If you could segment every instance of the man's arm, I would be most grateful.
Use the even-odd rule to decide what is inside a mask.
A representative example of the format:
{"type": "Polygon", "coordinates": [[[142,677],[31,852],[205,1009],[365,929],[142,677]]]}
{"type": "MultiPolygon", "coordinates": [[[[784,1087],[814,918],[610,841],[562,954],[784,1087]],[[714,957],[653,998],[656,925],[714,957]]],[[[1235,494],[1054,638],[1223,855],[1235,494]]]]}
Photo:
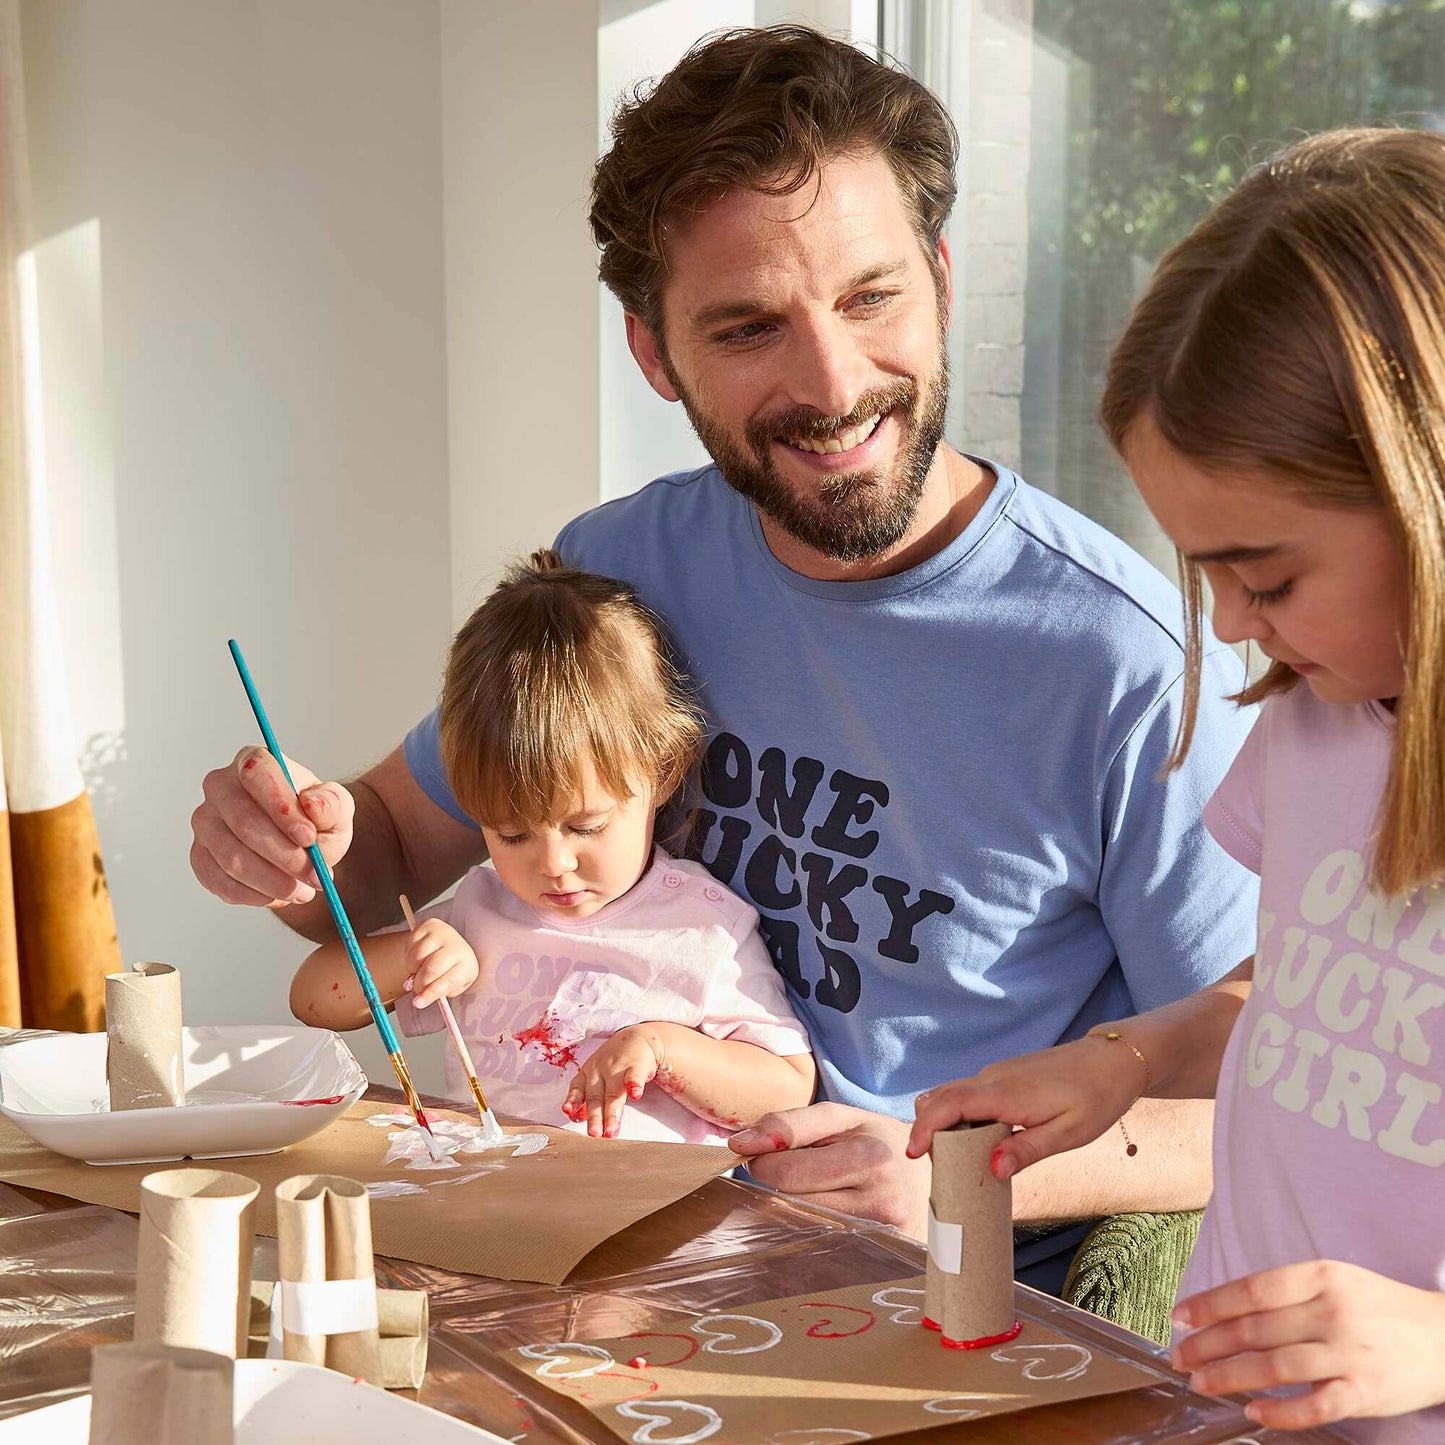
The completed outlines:
{"type": "Polygon", "coordinates": [[[1213,1099],[1140,1099],[1129,1111],[1124,1122],[1138,1153],[1129,1157],[1121,1131],[1116,1126],[1089,1144],[1041,1161],[1012,1178],[1014,1215],[1017,1223],[1054,1223],[1131,1212],[1181,1211],[1204,1207],[1212,1190],[1212,1131],[1214,1107],[1213,1099]]]}
{"type": "Polygon", "coordinates": [[[480,831],[462,824],[433,802],[413,779],[400,747],[349,785],[318,781],[307,769],[289,764],[299,790],[299,807],[275,760],[261,748],[243,749],[228,766],[205,775],[203,802],[193,815],[192,867],[200,883],[227,902],[271,907],[294,932],[319,943],[334,937],[334,927],[305,852],[306,843],[319,842],[357,933],[368,932],[400,919],[399,896],[404,891],[421,907],[487,855],[480,831]]]}
{"type": "MultiPolygon", "coordinates": [[[[911,1126],[902,1121],[837,1103],[821,1103],[765,1116],[754,1128],[732,1136],[728,1146],[745,1158],[750,1172],[760,1182],[828,1208],[891,1225],[920,1240],[926,1238],[931,1167],[928,1158],[910,1159],[904,1155],[911,1126]]],[[[1017,1223],[1054,1223],[1124,1212],[1179,1210],[1203,1207],[1211,1190],[1210,1138],[1213,1100],[1141,1099],[1128,1115],[1129,1136],[1139,1146],[1136,1156],[1128,1157],[1117,1128],[1082,1147],[1037,1163],[1014,1178],[1014,1217],[1017,1223]]]]}

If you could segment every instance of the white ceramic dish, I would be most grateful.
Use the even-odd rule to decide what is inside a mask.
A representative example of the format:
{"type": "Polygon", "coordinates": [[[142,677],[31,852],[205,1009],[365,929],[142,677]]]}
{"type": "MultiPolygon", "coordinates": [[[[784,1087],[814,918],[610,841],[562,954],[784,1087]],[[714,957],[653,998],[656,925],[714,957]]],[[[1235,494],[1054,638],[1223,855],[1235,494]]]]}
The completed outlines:
{"type": "Polygon", "coordinates": [[[185,1107],[109,1111],[105,1072],[106,1034],[51,1034],[0,1048],[0,1111],[33,1139],[56,1152],[94,1164],[144,1163],[217,1158],[275,1152],[318,1132],[347,1109],[367,1087],[367,1078],[343,1041],[333,1032],[301,1026],[225,1025],[183,1029],[184,1074],[188,1102],[185,1107]]]}
{"type": "MultiPolygon", "coordinates": [[[[374,1387],[355,1383],[348,1377],[317,1366],[278,1360],[238,1360],[235,1375],[235,1445],[390,1445],[507,1445],[500,1437],[374,1387]]],[[[0,1422],[0,1445],[87,1445],[92,1400],[86,1394],[0,1422]]]]}

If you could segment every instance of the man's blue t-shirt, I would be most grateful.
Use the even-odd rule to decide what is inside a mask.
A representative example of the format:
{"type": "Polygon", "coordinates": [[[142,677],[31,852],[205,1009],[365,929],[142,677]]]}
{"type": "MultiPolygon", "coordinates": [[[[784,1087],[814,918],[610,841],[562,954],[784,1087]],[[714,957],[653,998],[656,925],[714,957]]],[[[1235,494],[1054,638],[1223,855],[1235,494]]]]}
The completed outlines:
{"type": "MultiPolygon", "coordinates": [[[[1238,658],[1209,639],[1194,743],[1183,770],[1159,779],[1181,713],[1183,658],[1179,593],[1120,540],[998,465],[997,481],[978,516],[940,553],[899,575],[861,582],[814,581],[785,567],[769,551],[755,510],[712,468],[666,477],[571,522],[556,545],[572,565],[623,580],[666,622],[707,713],[711,731],[702,785],[699,857],[709,870],[758,908],[773,957],[817,1053],[825,1096],[906,1118],[919,1091],[1004,1058],[1076,1037],[1098,1022],[1157,1007],[1206,986],[1253,952],[1256,882],[1205,834],[1201,810],[1241,744],[1250,720],[1223,698],[1243,683],[1238,658]]],[[[407,736],[404,753],[413,776],[431,799],[465,822],[443,775],[434,712],[407,736]]]]}

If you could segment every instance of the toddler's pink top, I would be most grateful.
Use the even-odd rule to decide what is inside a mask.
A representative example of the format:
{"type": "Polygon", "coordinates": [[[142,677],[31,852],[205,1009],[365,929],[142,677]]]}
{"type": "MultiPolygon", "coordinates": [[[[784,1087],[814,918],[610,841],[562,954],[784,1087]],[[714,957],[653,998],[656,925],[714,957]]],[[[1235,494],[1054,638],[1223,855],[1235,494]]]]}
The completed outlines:
{"type": "MultiPolygon", "coordinates": [[[[1304,685],[1268,701],[1239,756],[1206,809],[1205,822],[1215,839],[1262,880],[1253,991],[1232,1033],[1222,1064],[1214,1136],[1214,1191],[1180,1296],[1293,1262],[1327,1259],[1349,1262],[1425,1290],[1445,1290],[1445,889],[1424,890],[1409,901],[1378,897],[1367,885],[1369,847],[1390,763],[1395,723],[1379,704],[1351,706],[1323,703],[1304,685]]],[[[1338,1429],[1350,1439],[1399,1445],[1445,1441],[1445,1407],[1392,1419],[1352,1421],[1338,1429]]]]}
{"type": "MultiPolygon", "coordinates": [[[[758,913],[695,863],[676,860],[657,848],[652,865],[631,891],[576,923],[542,914],[510,892],[492,868],[470,869],[453,898],[426,910],[421,917],[441,916],[464,936],[479,956],[480,974],[474,987],[450,1001],[489,1103],[501,1114],[586,1132],[560,1112],[576,1069],[611,1035],[634,1023],[666,1021],[694,1028],[713,1038],[746,1042],[783,1056],[809,1052],[808,1038],[789,1008],[780,979],[757,928],[758,913]]],[[[623,1111],[621,1137],[700,1143],[719,1142],[728,1134],[671,1099],[654,1083],[623,1111]]],[[[418,1010],[407,994],[396,1000],[397,1023],[407,1035],[439,1032],[445,1025],[437,1005],[418,1010]]],[[[471,1090],[458,1059],[447,1054],[446,1093],[466,1106],[471,1090]]]]}

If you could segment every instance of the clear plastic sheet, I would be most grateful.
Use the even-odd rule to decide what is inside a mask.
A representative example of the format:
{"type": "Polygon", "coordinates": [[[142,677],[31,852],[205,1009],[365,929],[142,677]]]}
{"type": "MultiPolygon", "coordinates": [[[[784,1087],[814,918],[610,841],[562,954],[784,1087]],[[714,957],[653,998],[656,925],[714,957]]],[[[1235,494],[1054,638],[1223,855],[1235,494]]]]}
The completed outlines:
{"type": "MultiPolygon", "coordinates": [[[[672,1326],[691,1312],[734,1309],[754,1301],[922,1273],[923,1250],[892,1231],[813,1208],[734,1180],[721,1178],[593,1251],[562,1287],[468,1277],[406,1262],[378,1260],[378,1280],[385,1285],[429,1291],[432,1325],[427,1379],[414,1398],[521,1445],[612,1445],[613,1438],[578,1407],[530,1382],[496,1358],[502,1349],[529,1342],[604,1337],[672,1326]]],[[[131,1337],[137,1222],[128,1214],[0,1185],[0,1419],[77,1393],[87,1388],[90,1347],[131,1337]]],[[[1153,1369],[1158,1385],[1122,1395],[928,1431],[906,1439],[928,1445],[1114,1445],[1186,1442],[1190,1445],[1317,1445],[1337,1438],[1325,1431],[1283,1435],[1251,1428],[1238,1403],[1194,1396],[1149,1342],[1020,1287],[1018,1309],[1087,1345],[1153,1369]]],[[[258,1241],[256,1276],[274,1278],[274,1240],[258,1241]]]]}

